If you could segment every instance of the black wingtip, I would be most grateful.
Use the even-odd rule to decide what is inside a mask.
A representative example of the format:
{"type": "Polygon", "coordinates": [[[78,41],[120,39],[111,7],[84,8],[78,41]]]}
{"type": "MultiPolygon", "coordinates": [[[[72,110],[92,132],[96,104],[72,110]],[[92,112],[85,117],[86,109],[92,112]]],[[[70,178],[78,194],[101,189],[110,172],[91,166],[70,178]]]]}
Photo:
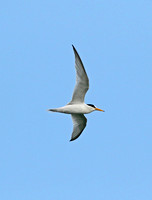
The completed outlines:
{"type": "Polygon", "coordinates": [[[75,52],[76,50],[73,44],[72,45],[72,46],[74,50],[75,52]]]}
{"type": "Polygon", "coordinates": [[[69,142],[76,140],[79,136],[79,134],[77,137],[71,138],[69,142]]]}
{"type": "Polygon", "coordinates": [[[72,44],[73,50],[76,56],[77,55],[78,56],[81,63],[83,66],[83,64],[79,55],[75,47],[74,48],[74,44],[73,46],[72,44]]]}

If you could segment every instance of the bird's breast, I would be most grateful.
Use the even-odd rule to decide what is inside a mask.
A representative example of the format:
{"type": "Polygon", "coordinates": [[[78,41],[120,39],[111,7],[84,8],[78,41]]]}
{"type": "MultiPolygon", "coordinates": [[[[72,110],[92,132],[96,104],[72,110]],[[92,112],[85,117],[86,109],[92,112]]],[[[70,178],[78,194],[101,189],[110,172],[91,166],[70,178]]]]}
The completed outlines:
{"type": "Polygon", "coordinates": [[[72,105],[67,105],[63,107],[59,108],[58,107],[58,112],[61,112],[69,114],[87,114],[93,111],[93,110],[88,107],[87,105],[83,104],[76,104],[72,105]]]}

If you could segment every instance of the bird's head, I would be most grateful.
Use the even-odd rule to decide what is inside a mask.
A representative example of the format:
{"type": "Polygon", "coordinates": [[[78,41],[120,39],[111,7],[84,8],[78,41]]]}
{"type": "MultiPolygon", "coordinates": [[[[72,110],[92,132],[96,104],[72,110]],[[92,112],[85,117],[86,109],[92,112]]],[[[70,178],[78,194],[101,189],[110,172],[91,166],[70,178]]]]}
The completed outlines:
{"type": "Polygon", "coordinates": [[[91,106],[94,112],[95,110],[105,112],[104,110],[97,108],[95,108],[97,107],[92,104],[87,104],[90,108],[91,106]]]}

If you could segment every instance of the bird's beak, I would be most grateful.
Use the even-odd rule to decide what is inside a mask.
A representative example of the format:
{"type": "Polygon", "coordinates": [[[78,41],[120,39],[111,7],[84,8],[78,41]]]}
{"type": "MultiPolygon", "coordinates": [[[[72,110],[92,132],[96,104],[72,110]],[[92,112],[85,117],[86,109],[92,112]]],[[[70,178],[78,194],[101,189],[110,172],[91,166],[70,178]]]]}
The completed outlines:
{"type": "Polygon", "coordinates": [[[104,110],[97,108],[94,109],[99,111],[106,112],[104,110]]]}

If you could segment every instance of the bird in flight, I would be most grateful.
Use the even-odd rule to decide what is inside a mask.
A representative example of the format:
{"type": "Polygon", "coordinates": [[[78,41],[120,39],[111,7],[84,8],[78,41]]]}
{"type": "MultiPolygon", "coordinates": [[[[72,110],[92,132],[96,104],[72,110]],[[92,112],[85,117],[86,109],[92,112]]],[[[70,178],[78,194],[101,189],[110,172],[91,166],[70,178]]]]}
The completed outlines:
{"type": "Polygon", "coordinates": [[[87,120],[87,118],[83,115],[90,113],[94,111],[100,111],[104,112],[104,110],[97,108],[92,104],[85,104],[84,101],[85,95],[89,88],[89,80],[83,64],[79,55],[74,46],[72,45],[74,51],[75,59],[76,79],[76,83],[73,94],[72,99],[68,104],[62,107],[52,109],[48,109],[48,111],[64,113],[69,114],[71,114],[72,119],[73,123],[73,130],[71,138],[70,142],[78,138],[83,131],[86,126],[87,120]]]}

